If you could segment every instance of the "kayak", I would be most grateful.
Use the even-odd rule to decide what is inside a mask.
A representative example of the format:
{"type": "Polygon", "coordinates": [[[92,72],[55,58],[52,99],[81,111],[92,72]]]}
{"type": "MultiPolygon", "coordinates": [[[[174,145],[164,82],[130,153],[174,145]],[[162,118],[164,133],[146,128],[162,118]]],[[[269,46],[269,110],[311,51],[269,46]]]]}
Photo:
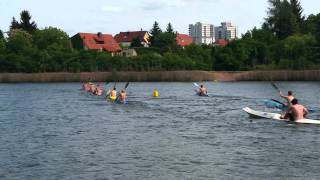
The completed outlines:
{"type": "Polygon", "coordinates": [[[197,91],[196,95],[204,97],[208,97],[210,95],[205,95],[201,94],[198,92],[197,91]]]}
{"type": "Polygon", "coordinates": [[[261,118],[271,119],[276,120],[288,122],[292,122],[304,124],[319,124],[320,126],[320,120],[304,119],[293,121],[288,120],[290,119],[283,119],[279,118],[282,116],[280,114],[276,113],[265,112],[259,111],[254,110],[248,107],[246,107],[242,109],[252,117],[261,118]]]}
{"type": "Polygon", "coordinates": [[[204,97],[208,97],[210,95],[207,94],[203,95],[205,94],[201,94],[198,90],[196,90],[195,89],[196,95],[204,97]]]}
{"type": "Polygon", "coordinates": [[[283,110],[287,107],[286,105],[276,100],[272,99],[266,99],[268,100],[264,100],[264,104],[268,107],[271,108],[275,108],[283,110]]]}
{"type": "MultiPolygon", "coordinates": [[[[285,111],[287,110],[288,106],[281,102],[273,99],[268,99],[263,101],[266,107],[270,108],[274,108],[279,109],[285,111]]],[[[317,110],[314,108],[309,108],[311,107],[307,108],[309,112],[314,112],[317,110]]]]}
{"type": "Polygon", "coordinates": [[[118,98],[117,97],[107,96],[107,100],[108,100],[113,103],[121,104],[125,104],[128,102],[126,101],[122,101],[118,98]]]}

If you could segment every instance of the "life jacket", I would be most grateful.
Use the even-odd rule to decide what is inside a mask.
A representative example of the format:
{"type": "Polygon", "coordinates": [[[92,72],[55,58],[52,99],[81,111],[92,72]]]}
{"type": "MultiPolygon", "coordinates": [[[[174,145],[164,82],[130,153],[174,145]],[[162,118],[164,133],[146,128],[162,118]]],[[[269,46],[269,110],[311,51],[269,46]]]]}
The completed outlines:
{"type": "Polygon", "coordinates": [[[110,98],[113,102],[114,101],[117,99],[117,92],[114,90],[112,90],[110,94],[110,98]]]}

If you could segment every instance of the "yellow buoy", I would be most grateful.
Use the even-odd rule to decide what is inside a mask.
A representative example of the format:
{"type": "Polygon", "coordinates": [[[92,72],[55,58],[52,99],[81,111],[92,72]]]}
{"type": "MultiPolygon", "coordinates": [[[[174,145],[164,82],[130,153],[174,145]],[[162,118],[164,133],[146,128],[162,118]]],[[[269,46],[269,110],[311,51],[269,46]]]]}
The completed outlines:
{"type": "Polygon", "coordinates": [[[158,90],[154,90],[153,93],[153,97],[159,97],[159,93],[158,90]]]}

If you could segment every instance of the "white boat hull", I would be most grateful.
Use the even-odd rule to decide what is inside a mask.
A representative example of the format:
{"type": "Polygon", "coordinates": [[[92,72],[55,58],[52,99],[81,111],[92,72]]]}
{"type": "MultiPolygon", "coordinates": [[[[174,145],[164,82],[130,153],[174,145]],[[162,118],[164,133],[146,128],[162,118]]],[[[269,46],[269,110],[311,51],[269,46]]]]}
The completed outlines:
{"type": "MultiPolygon", "coordinates": [[[[252,109],[248,107],[242,109],[246,112],[251,116],[260,118],[264,118],[277,120],[282,121],[291,122],[290,120],[286,119],[281,119],[280,117],[281,115],[277,113],[273,113],[267,112],[257,111],[252,109]]],[[[304,119],[300,119],[302,120],[298,120],[294,121],[295,123],[308,124],[319,124],[320,126],[320,120],[304,119]]]]}

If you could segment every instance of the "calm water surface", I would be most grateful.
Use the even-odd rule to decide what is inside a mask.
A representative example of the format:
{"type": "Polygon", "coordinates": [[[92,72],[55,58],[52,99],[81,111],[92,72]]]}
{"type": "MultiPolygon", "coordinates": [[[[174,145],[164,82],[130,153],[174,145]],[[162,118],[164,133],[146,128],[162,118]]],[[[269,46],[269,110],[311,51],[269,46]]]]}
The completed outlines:
{"type": "MultiPolygon", "coordinates": [[[[101,97],[95,97],[80,90],[81,83],[25,84],[0,84],[0,179],[164,179],[271,179],[275,178],[286,179],[320,179],[320,125],[294,125],[266,119],[250,119],[241,109],[247,106],[260,110],[275,111],[265,108],[262,102],[264,98],[277,98],[276,92],[267,82],[205,83],[209,87],[210,97],[199,97],[195,95],[192,83],[129,83],[129,104],[123,105],[110,103],[101,97]],[[156,99],[151,97],[153,88],[159,89],[161,97],[156,99]]],[[[320,84],[316,82],[283,82],[278,84],[284,92],[289,89],[295,91],[300,101],[313,107],[319,108],[320,100],[320,84]]],[[[310,114],[309,118],[320,119],[320,111],[310,114]]],[[[123,87],[124,83],[118,83],[118,88],[123,87]]]]}

